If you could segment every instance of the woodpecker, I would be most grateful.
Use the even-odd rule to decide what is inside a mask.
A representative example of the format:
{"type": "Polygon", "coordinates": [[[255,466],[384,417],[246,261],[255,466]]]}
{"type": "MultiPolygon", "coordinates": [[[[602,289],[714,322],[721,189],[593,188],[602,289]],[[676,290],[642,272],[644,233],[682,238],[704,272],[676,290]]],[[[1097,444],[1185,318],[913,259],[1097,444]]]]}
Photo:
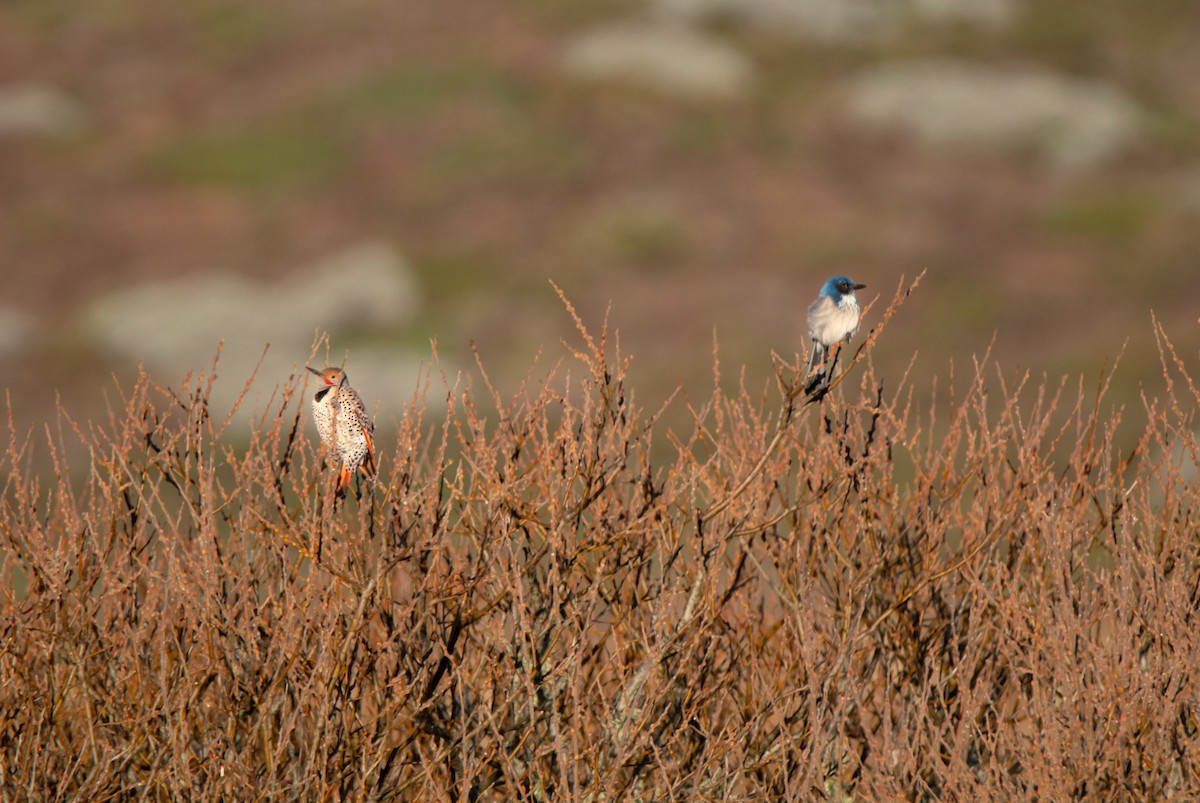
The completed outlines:
{"type": "Polygon", "coordinates": [[[335,494],[341,498],[359,468],[369,476],[374,474],[376,467],[373,433],[374,426],[358,393],[349,384],[347,375],[341,368],[329,367],[319,370],[306,366],[308,371],[319,377],[322,383],[312,400],[313,418],[328,459],[337,469],[335,480],[335,494]]]}

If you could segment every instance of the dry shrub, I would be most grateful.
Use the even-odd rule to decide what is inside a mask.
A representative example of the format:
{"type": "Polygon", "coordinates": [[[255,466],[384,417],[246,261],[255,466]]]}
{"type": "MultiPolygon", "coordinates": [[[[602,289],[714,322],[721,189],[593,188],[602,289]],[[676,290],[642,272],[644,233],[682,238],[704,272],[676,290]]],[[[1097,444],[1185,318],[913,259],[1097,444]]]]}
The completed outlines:
{"type": "Polygon", "coordinates": [[[61,413],[59,430],[35,441],[10,430],[0,520],[5,595],[0,660],[0,785],[10,799],[639,799],[1032,800],[1185,798],[1197,794],[1197,560],[1194,413],[1200,394],[1160,329],[1167,396],[1145,403],[1148,425],[1129,454],[1114,446],[1120,418],[1103,404],[1104,387],[1011,384],[985,362],[929,412],[914,411],[903,377],[870,365],[873,331],[831,395],[815,404],[797,395],[796,365],[777,361],[779,387],[765,394],[714,392],[704,405],[668,402],[691,412],[689,432],[663,432],[657,415],[636,405],[617,349],[578,320],[580,350],[506,400],[493,390],[482,367],[467,380],[425,377],[374,484],[335,508],[309,432],[307,405],[293,376],[257,423],[248,446],[237,448],[207,405],[208,374],[176,393],[142,376],[106,421],[80,426],[61,413]],[[445,421],[425,421],[424,398],[443,389],[451,398],[445,421]],[[85,474],[69,470],[63,455],[82,446],[89,457],[85,474]],[[35,450],[50,468],[34,471],[35,450]]]}

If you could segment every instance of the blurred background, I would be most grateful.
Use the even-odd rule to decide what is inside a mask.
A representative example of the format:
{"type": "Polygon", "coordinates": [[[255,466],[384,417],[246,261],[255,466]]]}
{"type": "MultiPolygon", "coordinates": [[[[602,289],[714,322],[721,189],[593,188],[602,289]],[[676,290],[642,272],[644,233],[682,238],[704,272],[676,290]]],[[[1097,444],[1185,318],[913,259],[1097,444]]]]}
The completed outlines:
{"type": "Polygon", "coordinates": [[[541,351],[546,364],[562,358],[574,327],[549,282],[556,282],[589,322],[618,329],[639,403],[654,408],[677,386],[707,399],[715,331],[726,385],[743,370],[752,389],[769,381],[771,349],[790,356],[803,347],[805,308],[827,276],[844,273],[869,286],[861,300],[888,299],[902,278],[929,271],[875,353],[881,375],[911,373],[920,394],[990,348],[1006,377],[1090,376],[1126,347],[1112,400],[1136,405],[1139,389],[1162,384],[1150,312],[1192,361],[1200,342],[1200,3],[1184,0],[392,0],[188,0],[8,0],[0,6],[0,358],[17,426],[32,427],[52,415],[55,395],[76,419],[93,416],[140,361],[167,385],[210,363],[223,337],[218,400],[235,398],[270,341],[259,382],[267,390],[307,360],[317,330],[330,333],[329,361],[341,364],[385,424],[407,403],[433,337],[448,372],[472,365],[472,340],[500,390],[514,391],[541,351]]]}

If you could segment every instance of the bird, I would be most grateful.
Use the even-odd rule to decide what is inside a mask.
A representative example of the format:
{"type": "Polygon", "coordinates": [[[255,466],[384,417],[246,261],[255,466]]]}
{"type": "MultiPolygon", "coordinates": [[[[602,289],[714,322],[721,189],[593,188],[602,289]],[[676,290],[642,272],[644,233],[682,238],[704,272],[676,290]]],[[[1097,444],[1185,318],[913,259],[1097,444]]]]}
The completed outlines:
{"type": "Polygon", "coordinates": [[[359,469],[368,476],[375,474],[376,466],[373,433],[374,428],[359,393],[350,385],[345,370],[335,367],[327,367],[321,370],[306,366],[307,370],[319,377],[323,383],[312,399],[312,412],[315,425],[330,462],[337,467],[334,484],[335,496],[341,497],[359,469]]]}
{"type": "Polygon", "coordinates": [[[860,309],[854,292],[867,286],[844,276],[833,276],[825,282],[816,300],[808,306],[807,321],[812,347],[806,373],[807,381],[804,391],[812,397],[827,389],[835,367],[840,349],[829,359],[830,349],[841,343],[848,342],[858,329],[860,321],[860,309]]]}

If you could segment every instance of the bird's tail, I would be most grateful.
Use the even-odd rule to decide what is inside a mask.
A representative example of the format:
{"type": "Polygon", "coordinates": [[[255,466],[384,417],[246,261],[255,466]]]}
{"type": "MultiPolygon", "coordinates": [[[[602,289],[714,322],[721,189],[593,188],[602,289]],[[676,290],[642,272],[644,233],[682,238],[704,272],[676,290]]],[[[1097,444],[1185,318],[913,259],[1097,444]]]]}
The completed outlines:
{"type": "Polygon", "coordinates": [[[356,469],[350,469],[344,463],[340,464],[335,479],[335,498],[343,498],[357,471],[361,471],[368,477],[373,477],[377,470],[377,466],[372,443],[368,441],[369,448],[363,460],[356,469]]]}
{"type": "Polygon", "coordinates": [[[826,367],[825,362],[828,351],[827,347],[813,339],[806,372],[807,380],[805,386],[805,394],[812,395],[826,383],[826,367]]]}
{"type": "Polygon", "coordinates": [[[335,478],[335,498],[341,498],[345,496],[346,490],[352,482],[354,476],[354,472],[346,467],[345,464],[341,464],[335,478]]]}

